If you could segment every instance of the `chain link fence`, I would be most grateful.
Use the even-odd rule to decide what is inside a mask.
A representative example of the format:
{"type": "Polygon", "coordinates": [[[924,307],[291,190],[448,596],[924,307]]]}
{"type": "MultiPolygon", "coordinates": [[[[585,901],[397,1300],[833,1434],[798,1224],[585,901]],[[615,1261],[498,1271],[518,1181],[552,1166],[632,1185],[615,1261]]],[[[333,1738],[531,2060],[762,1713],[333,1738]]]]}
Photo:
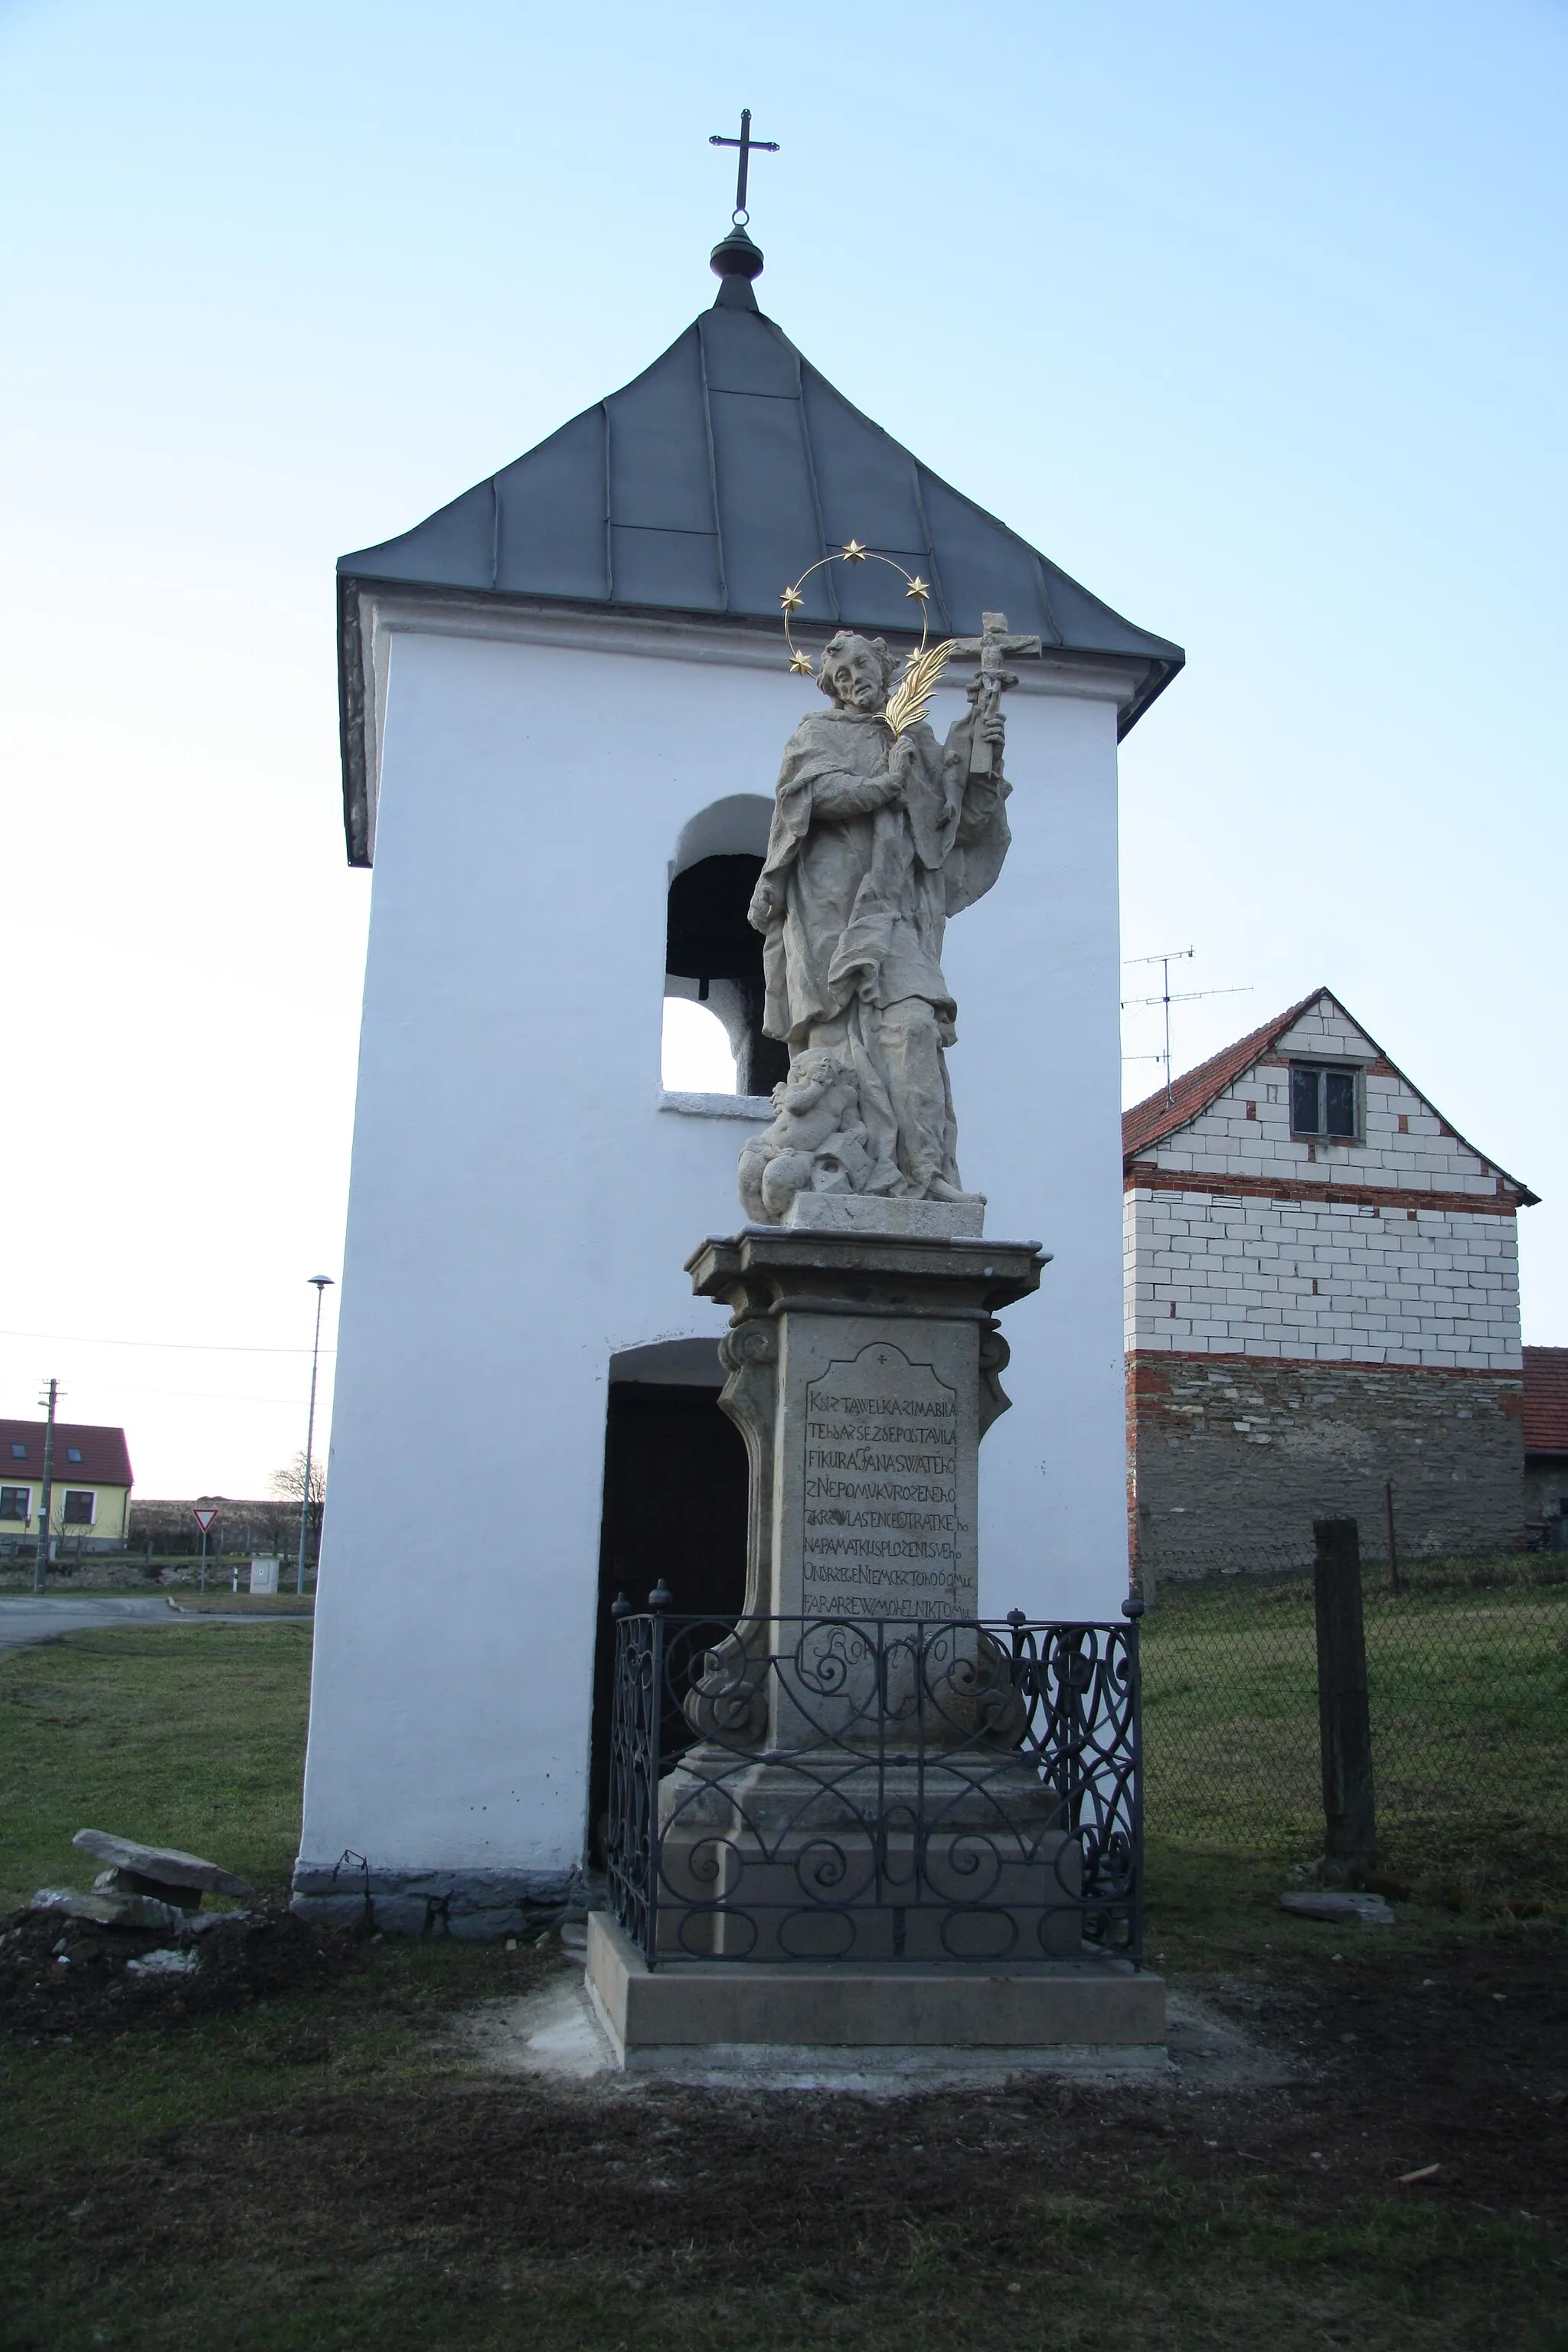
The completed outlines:
{"type": "MultiPolygon", "coordinates": [[[[1568,1868],[1568,1554],[1547,1552],[1403,1562],[1393,1588],[1385,1563],[1369,1563],[1363,1570],[1363,1603],[1381,1869],[1392,1877],[1476,1896],[1561,1894],[1568,1868]]],[[[1146,1822],[1151,1839],[1287,1864],[1311,1862],[1324,1851],[1313,1583],[1310,1541],[1300,1550],[1164,1565],[1142,1618],[1146,1822]]]]}

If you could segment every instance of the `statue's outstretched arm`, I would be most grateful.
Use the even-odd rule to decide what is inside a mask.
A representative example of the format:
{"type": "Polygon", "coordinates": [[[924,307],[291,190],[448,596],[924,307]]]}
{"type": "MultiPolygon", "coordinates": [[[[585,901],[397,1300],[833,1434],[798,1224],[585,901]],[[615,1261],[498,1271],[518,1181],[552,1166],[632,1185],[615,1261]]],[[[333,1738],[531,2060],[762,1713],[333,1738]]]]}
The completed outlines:
{"type": "Polygon", "coordinates": [[[836,820],[869,813],[888,804],[896,795],[900,782],[897,774],[889,770],[879,776],[863,777],[845,772],[830,772],[815,779],[812,787],[813,814],[836,820]]]}

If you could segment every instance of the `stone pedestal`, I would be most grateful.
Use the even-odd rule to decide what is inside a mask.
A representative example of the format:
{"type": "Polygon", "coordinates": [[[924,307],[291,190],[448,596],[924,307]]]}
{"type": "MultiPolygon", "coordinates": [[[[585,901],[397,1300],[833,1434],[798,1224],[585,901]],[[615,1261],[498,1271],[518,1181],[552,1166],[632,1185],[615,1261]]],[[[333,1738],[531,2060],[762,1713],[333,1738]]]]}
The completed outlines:
{"type": "Polygon", "coordinates": [[[878,1759],[867,1743],[744,1764],[714,1747],[698,1748],[661,1783],[662,1880],[658,1943],[660,1957],[775,1961],[818,1960],[1029,1963],[1081,1953],[1081,1843],[1060,1828],[1060,1801],[1028,1766],[984,1742],[956,1753],[931,1744],[878,1759]]]}
{"type": "Polygon", "coordinates": [[[747,1600],[734,1630],[668,1614],[626,1628],[626,1706],[644,1727],[622,1749],[626,1817],[647,1822],[647,1850],[633,1842],[626,1885],[644,1951],[597,1920],[590,1935],[590,1979],[624,2061],[638,2044],[987,2046],[1158,2044],[1163,2000],[1127,1962],[1095,1949],[1117,1898],[1105,1874],[1107,1800],[1126,1757],[1091,1747],[1100,1722],[1084,1628],[1059,1639],[978,1622],[977,1496],[979,1441],[1005,1405],[998,1311],[1037,1289],[1047,1257],[1035,1244],[987,1242],[976,1231],[983,1202],[912,1203],[943,1231],[883,1230],[900,1206],[844,1195],[801,1196],[798,1223],[708,1240],[688,1263],[697,1292],[731,1307],[721,1404],[745,1438],[751,1473],[747,1600]],[[657,1761],[682,1712],[697,1740],[656,1785],[657,1761]]]}
{"type": "Polygon", "coordinates": [[[689,1263],[696,1288],[731,1306],[722,1405],[744,1433],[752,1467],[750,1580],[745,1613],[732,1639],[717,1641],[685,1711],[704,1739],[660,1785],[661,1953],[764,1960],[1031,1959],[1079,1951],[1081,1853],[1059,1827],[1060,1801],[1014,1748],[1024,1728],[1003,1654],[976,1625],[978,1443],[1006,1402],[998,1380],[1006,1354],[994,1311],[1037,1288],[1045,1259],[1034,1244],[987,1244],[973,1232],[984,1203],[880,1203],[847,1196],[802,1196],[842,1216],[709,1242],[689,1263]],[[909,1205],[948,1232],[881,1230],[909,1205]]]}
{"type": "MultiPolygon", "coordinates": [[[[732,1238],[707,1240],[687,1263],[696,1292],[732,1309],[720,1353],[730,1375],[720,1402],[744,1436],[751,1470],[746,1617],[970,1618],[977,1614],[977,1476],[980,1437],[1008,1404],[999,1380],[1009,1353],[995,1319],[1001,1309],[1037,1290],[1047,1257],[1036,1244],[889,1233],[872,1224],[900,1208],[851,1196],[812,1196],[856,1222],[837,1230],[750,1226],[732,1238]]],[[[957,1221],[965,1212],[944,1204],[914,1203],[957,1221]]]]}

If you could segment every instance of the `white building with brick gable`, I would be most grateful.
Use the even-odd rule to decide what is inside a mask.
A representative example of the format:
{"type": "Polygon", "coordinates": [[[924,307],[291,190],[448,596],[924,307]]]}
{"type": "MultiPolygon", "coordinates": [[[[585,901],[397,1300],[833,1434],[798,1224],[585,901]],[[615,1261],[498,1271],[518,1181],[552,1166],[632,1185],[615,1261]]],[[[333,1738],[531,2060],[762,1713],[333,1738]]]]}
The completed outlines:
{"type": "Polygon", "coordinates": [[[1156,1573],[1244,1564],[1247,1554],[1310,1549],[1312,1517],[1346,1512],[1360,1520],[1366,1556],[1385,1553],[1390,1488],[1399,1551],[1414,1554],[1519,1542],[1525,1525],[1517,1213],[1538,1197],[1460,1137],[1326,989],[1320,991],[1124,1114],[1124,1251],[1130,1499],[1135,1556],[1156,1573]]]}

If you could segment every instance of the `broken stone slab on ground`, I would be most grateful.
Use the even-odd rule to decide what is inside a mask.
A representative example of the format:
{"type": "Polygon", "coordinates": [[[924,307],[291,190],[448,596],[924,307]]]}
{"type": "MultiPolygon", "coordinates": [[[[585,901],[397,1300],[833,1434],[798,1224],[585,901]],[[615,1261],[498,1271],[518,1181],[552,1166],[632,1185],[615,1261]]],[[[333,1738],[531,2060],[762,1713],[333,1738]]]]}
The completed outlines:
{"type": "Polygon", "coordinates": [[[76,1833],[71,1843],[78,1848],[111,1867],[95,1881],[95,1891],[148,1896],[188,1912],[198,1908],[204,1890],[244,1899],[253,1892],[245,1881],[216,1864],[180,1850],[156,1848],[86,1827],[76,1833]]]}
{"type": "Polygon", "coordinates": [[[186,1914],[180,1906],[142,1894],[130,1891],[86,1893],[68,1888],[41,1888],[34,1895],[30,1907],[35,1912],[52,1912],[100,1926],[133,1928],[178,1929],[185,1925],[186,1914]]]}
{"type": "Polygon", "coordinates": [[[1334,1891],[1286,1892],[1279,1896],[1279,1907],[1293,1915],[1329,1922],[1358,1921],[1363,1924],[1394,1924],[1395,1915],[1383,1896],[1374,1894],[1334,1891]]]}
{"type": "Polygon", "coordinates": [[[250,1924],[256,1915],[247,1908],[230,1912],[185,1915],[182,1921],[182,1937],[188,1940],[202,1939],[216,1931],[241,1930],[250,1924]]]}
{"type": "Polygon", "coordinates": [[[195,1972],[198,1965],[197,1956],[192,1951],[161,1948],[130,1959],[126,1965],[127,1976],[165,1977],[188,1975],[195,1972]]]}

